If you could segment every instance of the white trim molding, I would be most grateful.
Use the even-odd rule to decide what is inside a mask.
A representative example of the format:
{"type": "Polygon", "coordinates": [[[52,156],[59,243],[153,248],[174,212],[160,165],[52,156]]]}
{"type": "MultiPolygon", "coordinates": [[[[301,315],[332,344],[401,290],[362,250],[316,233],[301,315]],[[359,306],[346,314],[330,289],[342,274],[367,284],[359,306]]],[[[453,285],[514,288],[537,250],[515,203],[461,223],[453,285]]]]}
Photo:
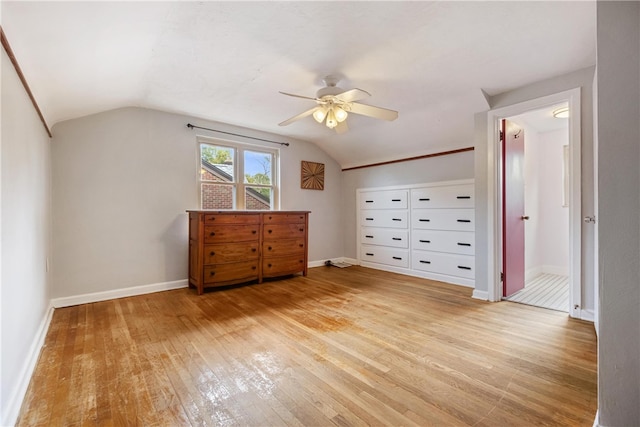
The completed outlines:
{"type": "Polygon", "coordinates": [[[11,392],[7,401],[6,412],[2,415],[1,426],[15,425],[28,387],[34,371],[50,325],[54,311],[54,307],[50,304],[41,323],[30,347],[23,365],[20,371],[19,380],[16,386],[11,392]]]}
{"type": "Polygon", "coordinates": [[[52,299],[51,303],[54,308],[59,308],[77,305],[97,302],[126,297],[146,294],[188,287],[188,279],[145,285],[137,286],[106,291],[52,299]]]}
{"type": "Polygon", "coordinates": [[[474,289],[472,294],[472,298],[480,300],[487,301],[489,300],[488,291],[486,291],[474,289]]]}

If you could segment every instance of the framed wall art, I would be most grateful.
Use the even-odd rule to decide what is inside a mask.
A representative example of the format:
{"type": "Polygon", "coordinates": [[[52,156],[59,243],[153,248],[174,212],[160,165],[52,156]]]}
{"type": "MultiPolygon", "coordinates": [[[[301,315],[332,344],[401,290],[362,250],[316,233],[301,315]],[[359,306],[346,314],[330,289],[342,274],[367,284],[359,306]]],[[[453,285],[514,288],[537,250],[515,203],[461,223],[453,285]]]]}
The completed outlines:
{"type": "Polygon", "coordinates": [[[301,161],[301,189],[324,190],[324,164],[307,161],[301,161]]]}

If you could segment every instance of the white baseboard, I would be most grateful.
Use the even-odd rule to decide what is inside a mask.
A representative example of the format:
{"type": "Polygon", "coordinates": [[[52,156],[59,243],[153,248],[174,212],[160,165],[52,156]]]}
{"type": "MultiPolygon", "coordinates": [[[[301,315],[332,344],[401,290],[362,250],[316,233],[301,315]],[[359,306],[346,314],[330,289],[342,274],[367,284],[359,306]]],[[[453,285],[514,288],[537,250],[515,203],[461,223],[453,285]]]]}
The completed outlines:
{"type": "Polygon", "coordinates": [[[51,303],[53,307],[58,308],[71,306],[102,301],[120,298],[170,290],[188,287],[188,279],[180,280],[132,287],[100,292],[79,295],[52,299],[51,303]]]}
{"type": "Polygon", "coordinates": [[[54,307],[50,305],[46,312],[44,317],[41,322],[20,372],[18,384],[11,392],[6,407],[6,411],[3,415],[0,421],[2,426],[11,426],[15,425],[24,398],[43,345],[45,340],[54,311],[54,307]]]}
{"type": "Polygon", "coordinates": [[[542,272],[547,274],[551,274],[564,276],[568,276],[569,274],[568,267],[564,266],[544,265],[542,267],[542,272]]]}
{"type": "Polygon", "coordinates": [[[525,282],[531,281],[532,280],[543,273],[543,269],[541,265],[536,267],[530,268],[525,271],[525,279],[524,277],[525,282]]]}
{"type": "Polygon", "coordinates": [[[474,289],[472,294],[472,298],[481,300],[488,301],[489,299],[488,291],[483,291],[475,289],[474,289]]]}
{"type": "Polygon", "coordinates": [[[580,311],[580,319],[583,320],[593,322],[595,321],[595,314],[593,310],[590,310],[584,309],[580,311]]]}

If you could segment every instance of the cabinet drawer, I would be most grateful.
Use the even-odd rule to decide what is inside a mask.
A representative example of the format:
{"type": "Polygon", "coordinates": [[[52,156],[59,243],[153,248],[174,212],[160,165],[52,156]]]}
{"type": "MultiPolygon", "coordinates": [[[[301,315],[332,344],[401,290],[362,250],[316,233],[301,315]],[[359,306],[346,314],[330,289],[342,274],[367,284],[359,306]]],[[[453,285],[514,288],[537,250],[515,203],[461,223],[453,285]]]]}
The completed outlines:
{"type": "Polygon", "coordinates": [[[263,260],[262,272],[264,277],[275,277],[304,271],[305,266],[304,253],[297,256],[283,257],[265,257],[263,260]]]}
{"type": "Polygon", "coordinates": [[[406,209],[408,205],[408,190],[383,190],[379,191],[360,192],[360,209],[406,209]]]}
{"type": "Polygon", "coordinates": [[[288,240],[276,240],[263,242],[263,257],[285,256],[303,254],[305,253],[305,239],[292,239],[288,240]]]}
{"type": "Polygon", "coordinates": [[[408,250],[376,246],[366,245],[361,245],[361,261],[378,263],[383,264],[400,267],[409,267],[409,254],[408,250]]]}
{"type": "Polygon", "coordinates": [[[362,228],[361,233],[361,238],[360,243],[386,246],[402,248],[408,248],[408,231],[399,229],[377,228],[362,228]]]}
{"type": "Polygon", "coordinates": [[[304,224],[306,221],[306,214],[278,213],[263,214],[263,220],[264,224],[271,224],[294,223],[300,223],[304,224]]]}
{"type": "Polygon", "coordinates": [[[259,224],[260,220],[259,215],[222,214],[205,214],[204,219],[206,225],[221,224],[259,224]]]}
{"type": "Polygon", "coordinates": [[[257,240],[254,242],[248,242],[232,243],[208,245],[204,245],[203,258],[203,265],[234,262],[257,259],[259,255],[259,244],[257,240]]]}
{"type": "Polygon", "coordinates": [[[412,251],[412,268],[416,270],[431,272],[472,279],[475,278],[475,256],[449,254],[443,253],[424,251],[412,251]]]}
{"type": "Polygon", "coordinates": [[[265,240],[288,239],[304,237],[306,232],[306,228],[305,224],[265,224],[264,226],[263,235],[265,240]]]}
{"type": "Polygon", "coordinates": [[[204,284],[209,284],[219,282],[228,282],[233,281],[237,283],[241,281],[246,281],[258,278],[259,269],[258,271],[259,259],[254,259],[256,260],[234,263],[204,266],[203,271],[204,284]]]}
{"type": "Polygon", "coordinates": [[[412,247],[413,249],[434,251],[468,255],[475,255],[475,235],[473,232],[453,231],[429,230],[415,230],[412,234],[412,247]]]}
{"type": "Polygon", "coordinates": [[[361,213],[361,225],[365,227],[378,227],[399,228],[408,229],[408,211],[382,210],[363,210],[361,213]]]}
{"type": "Polygon", "coordinates": [[[259,236],[260,224],[250,225],[221,225],[223,224],[211,226],[207,225],[204,228],[204,244],[213,243],[248,241],[258,240],[259,236]]]}
{"type": "Polygon", "coordinates": [[[463,185],[440,186],[430,187],[411,190],[411,194],[412,208],[475,208],[474,189],[474,184],[461,184],[463,185]]]}
{"type": "Polygon", "coordinates": [[[431,229],[442,230],[465,231],[474,231],[475,215],[474,209],[414,209],[412,212],[412,227],[415,229],[431,229]]]}

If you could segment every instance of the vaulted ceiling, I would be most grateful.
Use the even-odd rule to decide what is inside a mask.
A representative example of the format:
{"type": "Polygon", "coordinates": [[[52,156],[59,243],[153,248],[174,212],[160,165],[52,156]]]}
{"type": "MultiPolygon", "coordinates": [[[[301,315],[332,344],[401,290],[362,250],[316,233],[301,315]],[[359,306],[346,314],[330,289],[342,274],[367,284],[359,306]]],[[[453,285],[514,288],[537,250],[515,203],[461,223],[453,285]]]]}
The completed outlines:
{"type": "Polygon", "coordinates": [[[360,2],[22,2],[2,1],[2,25],[48,124],[125,106],[139,106],[179,113],[315,142],[344,167],[471,146],[473,135],[473,113],[489,109],[484,94],[492,95],[595,64],[595,2],[360,2]],[[398,120],[390,122],[349,114],[349,132],[339,135],[308,117],[282,128],[278,123],[314,106],[313,101],[280,95],[279,90],[313,97],[329,73],[342,77],[339,87],[364,89],[373,95],[361,102],[400,111],[398,120]]]}

